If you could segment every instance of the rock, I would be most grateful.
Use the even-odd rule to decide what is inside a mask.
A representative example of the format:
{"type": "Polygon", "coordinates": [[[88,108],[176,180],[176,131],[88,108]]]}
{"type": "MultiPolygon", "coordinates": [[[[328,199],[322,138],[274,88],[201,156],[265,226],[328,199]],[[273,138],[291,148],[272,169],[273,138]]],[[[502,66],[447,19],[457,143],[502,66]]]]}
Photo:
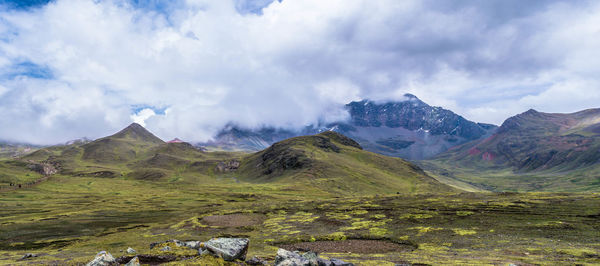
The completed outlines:
{"type": "Polygon", "coordinates": [[[275,266],[310,266],[310,261],[296,252],[286,251],[288,250],[282,249],[280,248],[277,253],[277,255],[275,259],[275,266]]]}
{"type": "Polygon", "coordinates": [[[255,256],[254,257],[244,262],[248,265],[268,265],[268,262],[265,260],[255,256]]]}
{"type": "Polygon", "coordinates": [[[200,254],[204,254],[203,249],[208,251],[213,254],[224,259],[226,261],[233,261],[237,259],[245,260],[248,248],[249,243],[249,239],[245,238],[214,238],[204,243],[200,244],[201,248],[199,252],[200,254]]]}
{"type": "Polygon", "coordinates": [[[202,242],[200,241],[188,241],[186,242],[182,242],[182,245],[186,247],[188,247],[192,249],[199,249],[202,242]]]}
{"type": "Polygon", "coordinates": [[[232,160],[228,162],[219,162],[216,167],[216,170],[219,172],[229,172],[234,171],[238,169],[240,165],[240,161],[236,160],[232,160]]]}
{"type": "Polygon", "coordinates": [[[164,251],[170,251],[171,249],[171,247],[167,246],[164,247],[159,250],[164,251]]]}
{"type": "Polygon", "coordinates": [[[318,257],[317,253],[310,251],[309,251],[305,253],[301,255],[301,256],[309,261],[310,265],[318,265],[318,257]]]}
{"type": "Polygon", "coordinates": [[[150,249],[152,249],[158,245],[166,243],[174,243],[179,247],[183,246],[186,247],[193,249],[199,249],[202,242],[200,241],[188,241],[186,242],[174,239],[169,240],[160,242],[154,242],[150,244],[150,249]]]}
{"type": "Polygon", "coordinates": [[[140,262],[139,258],[137,256],[135,257],[128,262],[128,263],[124,265],[126,266],[139,266],[141,265],[140,262]]]}
{"type": "Polygon", "coordinates": [[[128,247],[126,251],[127,253],[131,254],[136,253],[136,250],[130,247],[128,247]]]}
{"type": "Polygon", "coordinates": [[[345,262],[341,260],[333,258],[329,261],[331,261],[333,266],[354,266],[354,264],[345,262]]]}
{"type": "Polygon", "coordinates": [[[317,258],[317,265],[320,266],[331,266],[334,264],[329,260],[328,260],[321,258],[317,258]]]}
{"type": "Polygon", "coordinates": [[[105,251],[101,251],[96,255],[95,259],[86,264],[86,266],[102,266],[117,265],[117,263],[114,257],[109,253],[105,251]]]}
{"type": "Polygon", "coordinates": [[[25,260],[29,258],[37,257],[38,256],[37,254],[27,253],[19,260],[25,260]]]}

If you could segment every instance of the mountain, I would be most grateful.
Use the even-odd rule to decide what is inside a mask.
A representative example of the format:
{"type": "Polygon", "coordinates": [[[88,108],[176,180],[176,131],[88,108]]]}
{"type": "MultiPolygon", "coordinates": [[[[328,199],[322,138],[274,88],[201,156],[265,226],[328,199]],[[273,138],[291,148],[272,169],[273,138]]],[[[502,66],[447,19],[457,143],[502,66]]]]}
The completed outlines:
{"type": "Polygon", "coordinates": [[[440,107],[433,107],[420,100],[415,95],[407,94],[404,101],[381,103],[366,100],[348,103],[345,109],[349,112],[350,120],[316,126],[309,126],[297,131],[264,127],[255,130],[245,129],[229,125],[215,136],[214,141],[199,144],[214,149],[256,151],[261,150],[278,141],[297,136],[317,134],[326,131],[336,131],[354,139],[366,150],[381,154],[413,160],[429,158],[442,152],[454,146],[490,135],[498,127],[494,125],[471,122],[456,114],[440,107]]]}
{"type": "Polygon", "coordinates": [[[82,145],[83,151],[82,159],[108,163],[117,162],[125,162],[134,159],[142,149],[166,143],[148,131],[143,127],[136,123],[132,123],[131,125],[113,135],[96,140],[82,145]]]}
{"type": "Polygon", "coordinates": [[[437,156],[432,160],[424,163],[424,165],[439,173],[474,183],[485,184],[496,190],[541,190],[562,191],[600,189],[600,113],[600,109],[591,109],[569,114],[543,113],[533,109],[507,119],[495,133],[487,138],[471,142],[451,149],[437,156]]]}
{"type": "Polygon", "coordinates": [[[316,129],[308,128],[300,132],[270,127],[264,127],[254,130],[240,128],[230,124],[225,127],[215,136],[214,140],[204,143],[200,143],[199,145],[210,150],[243,151],[258,151],[266,148],[276,142],[301,135],[311,135],[317,133],[316,129]]]}
{"type": "Polygon", "coordinates": [[[0,141],[0,159],[3,158],[11,158],[25,155],[26,154],[33,152],[40,148],[39,146],[27,144],[20,143],[6,142],[0,141]]]}
{"type": "Polygon", "coordinates": [[[386,155],[414,160],[429,158],[457,145],[484,137],[494,131],[497,127],[493,125],[472,122],[448,110],[438,107],[432,107],[410,94],[405,94],[407,100],[399,102],[390,102],[380,104],[367,100],[351,103],[346,106],[351,118],[348,123],[337,123],[332,126],[333,130],[340,132],[358,141],[367,150],[386,155]]]}
{"type": "Polygon", "coordinates": [[[250,183],[273,184],[292,190],[305,190],[324,194],[345,195],[349,193],[367,194],[388,193],[413,193],[452,192],[454,189],[435,180],[417,166],[402,159],[385,156],[363,150],[359,143],[337,132],[327,131],[316,135],[296,137],[277,142],[262,151],[250,154],[237,152],[206,152],[186,142],[165,143],[138,124],[132,124],[116,134],[89,142],[78,142],[68,145],[61,145],[44,148],[18,159],[19,162],[52,164],[57,169],[59,175],[70,177],[120,178],[149,181],[174,182],[214,182],[221,180],[245,181],[250,183]]]}
{"type": "Polygon", "coordinates": [[[239,169],[235,174],[246,181],[262,183],[280,183],[293,184],[296,189],[302,188],[315,189],[343,194],[350,193],[409,193],[446,192],[455,190],[439,182],[426,174],[418,166],[399,158],[389,157],[366,151],[355,141],[336,132],[328,131],[316,135],[296,137],[275,143],[266,149],[243,158],[239,169]]]}
{"type": "Polygon", "coordinates": [[[148,180],[157,180],[174,176],[187,177],[193,179],[200,175],[212,172],[216,164],[225,159],[238,158],[239,154],[232,154],[214,153],[209,156],[199,149],[188,143],[182,141],[170,143],[166,143],[138,124],[134,123],[115,134],[89,142],[77,142],[67,145],[60,145],[44,148],[23,157],[25,161],[46,162],[58,166],[60,174],[71,176],[83,176],[108,178],[121,177],[148,180]]]}

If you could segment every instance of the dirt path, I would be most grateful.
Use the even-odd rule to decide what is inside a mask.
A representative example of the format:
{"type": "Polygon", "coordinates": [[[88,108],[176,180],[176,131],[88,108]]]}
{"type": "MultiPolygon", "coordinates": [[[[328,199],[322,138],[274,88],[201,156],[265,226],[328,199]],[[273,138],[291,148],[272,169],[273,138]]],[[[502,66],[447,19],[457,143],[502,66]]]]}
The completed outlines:
{"type": "Polygon", "coordinates": [[[20,189],[30,188],[35,186],[42,182],[46,181],[51,177],[49,176],[45,176],[32,182],[30,182],[23,184],[13,184],[13,186],[0,186],[0,193],[5,192],[12,191],[20,189]]]}

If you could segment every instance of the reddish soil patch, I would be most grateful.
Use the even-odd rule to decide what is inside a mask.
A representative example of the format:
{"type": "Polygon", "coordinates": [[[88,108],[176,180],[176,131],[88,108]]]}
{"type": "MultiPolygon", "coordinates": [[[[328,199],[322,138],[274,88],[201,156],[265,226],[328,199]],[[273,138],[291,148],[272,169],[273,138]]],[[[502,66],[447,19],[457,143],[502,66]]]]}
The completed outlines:
{"type": "Polygon", "coordinates": [[[486,152],[482,154],[482,159],[486,161],[492,161],[495,157],[492,153],[486,152]]]}
{"type": "Polygon", "coordinates": [[[292,244],[281,245],[281,248],[288,250],[311,251],[318,253],[345,253],[374,254],[397,252],[408,252],[414,250],[413,245],[407,245],[399,244],[387,241],[377,240],[345,240],[343,241],[326,241],[304,242],[292,244]]]}
{"type": "Polygon", "coordinates": [[[469,149],[468,153],[470,154],[468,155],[476,155],[480,153],[481,153],[481,151],[475,147],[474,147],[470,149],[469,149]]]}
{"type": "Polygon", "coordinates": [[[226,215],[221,215],[207,216],[202,218],[201,221],[202,223],[213,226],[228,227],[238,227],[256,225],[261,224],[264,220],[264,216],[257,214],[230,214],[226,215]]]}

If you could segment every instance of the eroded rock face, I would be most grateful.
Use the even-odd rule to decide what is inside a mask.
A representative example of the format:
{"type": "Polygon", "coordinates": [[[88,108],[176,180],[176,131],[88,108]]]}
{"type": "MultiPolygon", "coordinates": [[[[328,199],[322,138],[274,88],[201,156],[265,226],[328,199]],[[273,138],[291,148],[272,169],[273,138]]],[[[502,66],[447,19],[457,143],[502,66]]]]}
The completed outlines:
{"type": "Polygon", "coordinates": [[[107,266],[118,265],[118,264],[115,259],[109,252],[105,251],[101,251],[96,255],[95,259],[86,264],[86,266],[107,266]]]}
{"type": "Polygon", "coordinates": [[[39,163],[36,163],[28,165],[28,168],[45,176],[49,176],[58,173],[58,172],[57,168],[53,165],[49,163],[43,163],[37,164],[39,163]]]}
{"type": "Polygon", "coordinates": [[[198,253],[201,255],[208,252],[214,255],[222,258],[226,261],[245,260],[248,248],[249,243],[249,239],[245,238],[214,238],[200,245],[201,247],[198,253]]]}
{"type": "Polygon", "coordinates": [[[234,171],[238,169],[240,165],[240,162],[237,160],[230,160],[232,161],[224,162],[219,162],[216,167],[216,170],[219,172],[230,172],[234,171]]]}

